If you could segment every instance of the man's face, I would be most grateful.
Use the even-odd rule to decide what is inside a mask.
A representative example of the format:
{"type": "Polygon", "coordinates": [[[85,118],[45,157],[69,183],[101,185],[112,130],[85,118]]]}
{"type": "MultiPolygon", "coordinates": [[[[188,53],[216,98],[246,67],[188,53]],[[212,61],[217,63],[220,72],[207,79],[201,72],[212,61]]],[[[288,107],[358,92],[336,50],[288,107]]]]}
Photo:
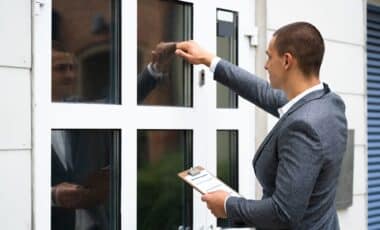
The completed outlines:
{"type": "Polygon", "coordinates": [[[270,82],[272,87],[277,89],[281,89],[283,85],[285,78],[285,71],[283,63],[283,59],[278,53],[274,45],[275,41],[275,37],[273,37],[270,42],[268,46],[268,48],[266,52],[267,56],[267,60],[265,65],[265,69],[268,71],[269,75],[270,82]]]}
{"type": "Polygon", "coordinates": [[[70,53],[52,50],[52,96],[54,101],[60,101],[66,98],[66,97],[73,96],[76,84],[77,78],[77,70],[75,62],[73,57],[70,53]]]}

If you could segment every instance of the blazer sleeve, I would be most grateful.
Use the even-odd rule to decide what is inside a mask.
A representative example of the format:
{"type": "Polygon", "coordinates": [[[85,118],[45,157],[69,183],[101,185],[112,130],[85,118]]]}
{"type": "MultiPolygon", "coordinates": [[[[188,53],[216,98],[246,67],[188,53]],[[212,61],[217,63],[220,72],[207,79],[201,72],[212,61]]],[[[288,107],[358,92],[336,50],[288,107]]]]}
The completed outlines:
{"type": "Polygon", "coordinates": [[[158,81],[155,77],[151,75],[147,68],[144,68],[144,69],[138,77],[138,94],[137,99],[138,103],[142,102],[145,98],[156,86],[158,81]]]}
{"type": "Polygon", "coordinates": [[[243,198],[231,197],[227,200],[226,207],[228,218],[238,222],[243,222],[251,226],[262,228],[276,228],[274,229],[288,228],[295,229],[303,218],[317,178],[322,167],[323,159],[323,149],[319,137],[310,125],[302,121],[293,122],[279,137],[278,142],[278,159],[279,161],[276,175],[275,188],[273,195],[262,200],[248,200],[243,198]]]}
{"type": "Polygon", "coordinates": [[[268,82],[248,72],[243,69],[228,62],[224,60],[220,60],[215,69],[214,75],[214,79],[233,90],[238,94],[244,98],[258,106],[274,116],[279,117],[277,109],[287,103],[287,98],[284,92],[280,90],[273,89],[268,82]]]}

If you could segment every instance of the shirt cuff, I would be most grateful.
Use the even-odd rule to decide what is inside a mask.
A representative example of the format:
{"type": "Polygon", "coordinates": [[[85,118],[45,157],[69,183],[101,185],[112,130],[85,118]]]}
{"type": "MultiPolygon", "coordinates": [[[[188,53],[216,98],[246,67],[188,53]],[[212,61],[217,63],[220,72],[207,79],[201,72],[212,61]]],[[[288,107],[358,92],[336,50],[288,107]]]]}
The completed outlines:
{"type": "Polygon", "coordinates": [[[56,207],[58,207],[58,203],[57,205],[55,200],[56,198],[56,194],[55,196],[56,192],[55,190],[57,189],[54,187],[52,187],[51,190],[51,206],[56,207]]]}
{"type": "Polygon", "coordinates": [[[228,199],[232,196],[230,195],[229,195],[225,198],[224,203],[224,210],[227,216],[227,208],[226,207],[228,199]]]}
{"type": "Polygon", "coordinates": [[[211,72],[215,72],[215,70],[217,65],[221,59],[220,57],[214,57],[212,60],[209,68],[211,72]]]}
{"type": "Polygon", "coordinates": [[[163,73],[160,72],[156,70],[156,67],[155,69],[154,64],[150,63],[147,66],[148,72],[157,80],[161,79],[163,77],[163,73]]]}

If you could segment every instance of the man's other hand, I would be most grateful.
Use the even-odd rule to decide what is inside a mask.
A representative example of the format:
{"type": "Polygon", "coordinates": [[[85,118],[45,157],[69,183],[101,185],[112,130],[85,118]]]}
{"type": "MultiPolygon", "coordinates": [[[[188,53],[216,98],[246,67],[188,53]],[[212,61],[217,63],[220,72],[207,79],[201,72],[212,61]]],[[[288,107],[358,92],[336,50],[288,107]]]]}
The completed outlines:
{"type": "Polygon", "coordinates": [[[185,42],[180,42],[176,44],[176,49],[175,54],[183,58],[192,64],[203,64],[209,67],[213,58],[217,56],[199,46],[196,42],[192,41],[183,41],[185,42]]]}
{"type": "Polygon", "coordinates": [[[207,203],[208,210],[209,209],[215,217],[220,218],[227,218],[227,215],[224,208],[224,204],[225,200],[229,195],[230,194],[224,191],[217,191],[213,192],[204,194],[201,198],[202,200],[203,201],[207,203]]]}
{"type": "Polygon", "coordinates": [[[109,190],[109,184],[108,179],[105,183],[100,177],[99,182],[96,186],[90,187],[64,182],[57,185],[52,188],[53,199],[57,206],[65,208],[77,209],[80,208],[88,208],[96,206],[105,202],[108,196],[109,190]]]}
{"type": "Polygon", "coordinates": [[[157,72],[163,73],[168,71],[169,64],[170,64],[174,56],[175,56],[176,44],[175,42],[160,42],[152,52],[152,59],[151,61],[154,67],[157,72]]]}
{"type": "Polygon", "coordinates": [[[82,186],[75,184],[64,182],[57,185],[52,188],[53,189],[52,196],[53,194],[53,199],[55,202],[59,207],[68,208],[78,208],[82,207],[82,203],[85,196],[86,196],[86,192],[83,186],[82,186]]]}

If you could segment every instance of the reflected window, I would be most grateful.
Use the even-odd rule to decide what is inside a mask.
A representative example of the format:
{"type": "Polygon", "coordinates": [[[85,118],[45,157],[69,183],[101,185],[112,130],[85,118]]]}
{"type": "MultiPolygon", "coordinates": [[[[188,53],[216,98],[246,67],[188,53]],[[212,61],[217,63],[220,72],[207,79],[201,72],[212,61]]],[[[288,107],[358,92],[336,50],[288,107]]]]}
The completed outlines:
{"type": "MultiPolygon", "coordinates": [[[[217,176],[228,185],[236,191],[238,192],[238,135],[238,131],[234,130],[218,130],[217,133],[217,176]]],[[[236,227],[227,219],[218,219],[217,223],[219,227],[236,227]]]]}
{"type": "Polygon", "coordinates": [[[143,105],[157,105],[192,107],[192,70],[191,66],[179,57],[174,57],[170,64],[160,77],[153,77],[147,69],[147,65],[151,62],[151,53],[159,42],[181,41],[192,39],[192,5],[185,3],[174,1],[150,0],[138,0],[138,71],[139,75],[138,88],[138,104],[143,105]],[[141,79],[144,79],[143,84],[141,79]]]}
{"type": "MultiPolygon", "coordinates": [[[[236,12],[228,11],[219,9],[217,12],[217,56],[218,56],[236,65],[238,64],[238,16],[236,12]]],[[[220,83],[217,83],[217,108],[238,108],[238,97],[236,93],[220,83]]]]}
{"type": "Polygon", "coordinates": [[[79,1],[69,0],[63,1],[53,0],[52,27],[52,102],[75,102],[116,104],[120,104],[120,43],[119,34],[120,29],[119,0],[83,0],[79,1]]]}
{"type": "Polygon", "coordinates": [[[120,131],[116,130],[52,130],[51,141],[51,230],[84,230],[91,229],[106,230],[110,229],[115,230],[120,229],[120,131]]]}
{"type": "Polygon", "coordinates": [[[192,166],[192,131],[186,130],[138,130],[138,172],[137,176],[138,182],[138,189],[137,194],[138,198],[137,229],[142,229],[146,230],[155,229],[192,229],[192,189],[184,183],[177,177],[177,173],[186,169],[192,166]]]}

